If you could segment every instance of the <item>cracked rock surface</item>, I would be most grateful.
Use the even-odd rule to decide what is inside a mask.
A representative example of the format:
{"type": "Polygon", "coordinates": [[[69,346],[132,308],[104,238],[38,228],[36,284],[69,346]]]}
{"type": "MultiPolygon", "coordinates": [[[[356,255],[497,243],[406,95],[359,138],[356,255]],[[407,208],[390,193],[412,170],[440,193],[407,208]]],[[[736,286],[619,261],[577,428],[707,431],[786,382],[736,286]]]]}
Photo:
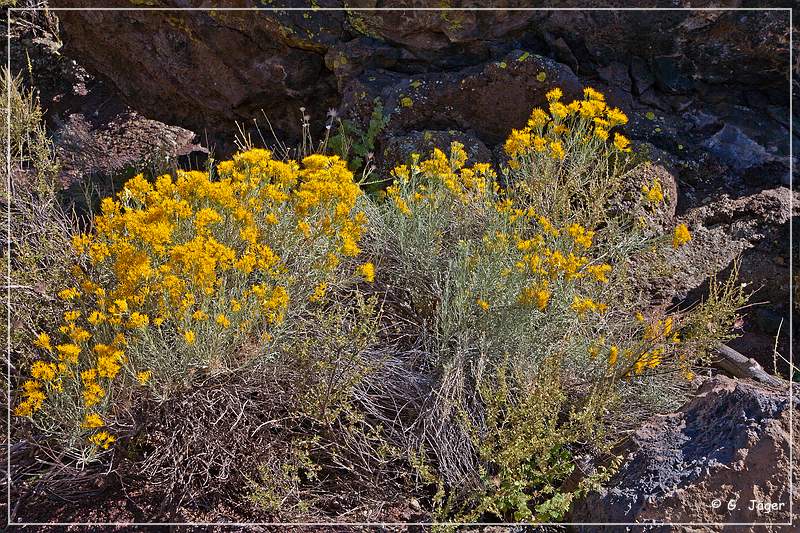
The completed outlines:
{"type": "MultiPolygon", "coordinates": [[[[716,376],[705,381],[694,398],[676,413],[654,417],[634,433],[621,452],[625,458],[623,465],[603,492],[591,495],[576,505],[570,518],[577,522],[672,522],[678,523],[751,522],[780,523],[789,521],[789,499],[800,497],[796,478],[793,495],[789,493],[790,427],[788,391],[767,389],[747,382],[716,376]]],[[[778,525],[736,529],[750,531],[784,531],[778,525]]],[[[798,445],[800,424],[794,416],[794,447],[798,445]]],[[[671,531],[675,529],[652,526],[647,531],[671,531]]],[[[792,409],[797,411],[800,401],[795,395],[792,409]]],[[[592,531],[587,527],[578,530],[592,531]]]]}

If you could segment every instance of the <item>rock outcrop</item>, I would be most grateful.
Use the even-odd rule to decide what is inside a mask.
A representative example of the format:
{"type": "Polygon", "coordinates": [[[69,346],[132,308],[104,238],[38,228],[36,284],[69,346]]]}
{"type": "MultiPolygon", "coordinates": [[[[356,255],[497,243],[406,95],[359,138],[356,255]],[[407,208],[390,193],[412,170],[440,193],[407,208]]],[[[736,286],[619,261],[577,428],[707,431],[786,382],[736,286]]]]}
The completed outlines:
{"type": "Polygon", "coordinates": [[[37,35],[27,31],[11,43],[12,71],[19,72],[27,86],[34,87],[44,109],[55,152],[60,164],[60,179],[65,188],[96,177],[105,186],[108,178],[117,173],[148,167],[156,168],[168,161],[174,161],[187,156],[193,159],[205,156],[206,150],[198,145],[193,131],[150,119],[126,105],[112,86],[94,77],[74,61],[58,52],[59,44],[55,36],[49,34],[37,35]]]}
{"type": "MultiPolygon", "coordinates": [[[[349,114],[365,120],[359,98],[382,94],[386,110],[397,113],[392,130],[453,129],[478,132],[481,141],[491,145],[525,118],[520,114],[541,99],[540,87],[561,83],[575,85],[575,75],[608,91],[614,104],[643,115],[649,111],[660,118],[631,125],[634,136],[676,153],[689,145],[683,132],[702,116],[708,148],[737,169],[787,154],[789,13],[780,11],[505,11],[501,8],[527,7],[527,2],[509,0],[496,3],[497,11],[407,11],[408,1],[362,2],[359,7],[395,8],[387,11],[362,11],[336,0],[291,3],[308,11],[265,10],[257,11],[142,11],[141,7],[192,7],[205,5],[195,0],[178,4],[167,0],[136,2],[114,0],[108,6],[127,8],[131,11],[72,11],[60,13],[67,53],[75,57],[91,71],[111,81],[132,107],[149,117],[211,134],[235,132],[234,121],[248,124],[264,110],[280,134],[298,136],[303,106],[321,123],[328,107],[344,106],[349,114]],[[414,107],[402,105],[400,94],[414,100],[414,107]],[[531,61],[517,63],[521,54],[531,61]]],[[[54,0],[55,7],[82,7],[92,5],[89,0],[54,0]]],[[[651,2],[610,2],[606,6],[653,7],[651,2]]],[[[273,8],[272,3],[244,0],[238,7],[273,8]]],[[[473,5],[459,0],[446,3],[451,9],[473,5]]],[[[569,0],[553,7],[572,7],[569,0]]],[[[738,1],[723,2],[737,8],[738,1]]]]}
{"type": "MultiPolygon", "coordinates": [[[[676,413],[656,417],[648,421],[632,435],[623,452],[626,461],[602,493],[592,495],[577,504],[571,518],[574,522],[709,523],[789,523],[789,502],[792,497],[796,505],[800,492],[796,474],[790,493],[790,416],[793,421],[794,450],[800,443],[800,421],[796,415],[800,400],[796,396],[791,400],[794,417],[790,415],[789,390],[771,390],[746,382],[717,376],[704,382],[695,397],[676,413]]],[[[784,531],[778,526],[753,528],[749,531],[784,531]]],[[[672,531],[668,526],[647,529],[653,531],[672,531]]],[[[609,531],[625,531],[621,526],[609,531]]]]}

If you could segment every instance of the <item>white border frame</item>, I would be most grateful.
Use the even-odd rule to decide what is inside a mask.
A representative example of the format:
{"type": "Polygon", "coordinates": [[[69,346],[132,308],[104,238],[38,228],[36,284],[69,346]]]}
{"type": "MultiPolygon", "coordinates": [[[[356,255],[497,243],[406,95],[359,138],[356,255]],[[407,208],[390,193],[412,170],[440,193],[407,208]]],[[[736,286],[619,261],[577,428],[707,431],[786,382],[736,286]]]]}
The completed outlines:
{"type": "MultiPolygon", "coordinates": [[[[789,508],[789,522],[612,522],[608,523],[492,522],[484,523],[432,522],[260,522],[246,523],[192,522],[11,522],[11,388],[11,291],[12,287],[11,270],[11,149],[10,145],[11,129],[11,80],[10,75],[7,79],[7,154],[6,182],[8,201],[6,217],[7,241],[5,245],[7,256],[6,295],[7,359],[7,457],[7,516],[7,527],[22,526],[219,526],[226,527],[277,526],[345,526],[349,527],[370,526],[427,526],[440,525],[463,526],[513,526],[517,525],[540,526],[635,526],[642,527],[669,526],[794,526],[793,499],[793,379],[789,380],[789,508]]],[[[7,7],[7,48],[6,67],[11,73],[11,13],[29,11],[161,11],[165,12],[194,11],[415,11],[692,11],[783,11],[789,13],[789,188],[789,355],[790,371],[793,366],[793,259],[792,255],[793,237],[793,66],[793,8],[746,8],[724,7],[689,8],[626,8],[592,7],[536,8],[532,7],[501,8],[483,7],[461,8],[368,8],[244,7],[173,8],[159,7],[128,8],[124,7],[58,8],[7,7]]]]}

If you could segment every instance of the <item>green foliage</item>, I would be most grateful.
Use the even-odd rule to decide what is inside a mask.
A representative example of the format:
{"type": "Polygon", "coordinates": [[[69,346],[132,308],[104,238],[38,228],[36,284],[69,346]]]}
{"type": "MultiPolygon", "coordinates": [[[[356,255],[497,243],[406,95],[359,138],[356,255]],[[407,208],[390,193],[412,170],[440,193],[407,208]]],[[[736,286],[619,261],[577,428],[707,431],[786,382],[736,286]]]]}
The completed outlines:
{"type": "Polygon", "coordinates": [[[550,92],[553,116],[535,109],[527,129],[513,132],[505,146],[510,158],[505,189],[499,188],[488,165],[465,166],[463,146],[453,142],[449,156],[438,150],[426,161],[415,159],[394,169],[395,183],[385,191],[385,202],[369,210],[371,249],[389,286],[403,287],[420,328],[418,341],[435,364],[434,401],[425,416],[431,434],[414,456],[420,477],[437,495],[434,501],[440,519],[458,521],[491,519],[537,521],[562,519],[571,502],[609,477],[612,469],[599,469],[570,489],[561,488],[573,472],[578,455],[598,456],[607,453],[621,419],[654,412],[650,399],[676,390],[709,348],[724,339],[743,300],[732,282],[714,286],[709,300],[694,309],[650,314],[646,280],[629,265],[654,264],[686,242],[657,227],[644,227],[634,216],[638,209],[648,209],[656,194],[633,197],[636,209],[620,209],[616,202],[638,158],[631,154],[628,139],[607,129],[628,121],[620,111],[607,108],[596,92],[588,92],[587,100],[566,105],[559,103],[560,91],[550,92]]]}
{"type": "MultiPolygon", "coordinates": [[[[11,191],[5,190],[6,182],[2,181],[3,199],[10,204],[11,218],[10,247],[3,250],[5,254],[12,250],[11,271],[15,295],[12,301],[13,315],[11,336],[12,350],[17,356],[14,365],[23,365],[33,358],[28,342],[38,327],[55,324],[64,306],[52,298],[58,287],[67,284],[71,278],[72,257],[70,236],[77,231],[78,219],[71,209],[62,205],[57,190],[57,181],[60,165],[55,155],[52,142],[46,133],[41,106],[34,90],[23,87],[21,77],[12,75],[3,68],[2,102],[4,106],[10,101],[10,129],[6,111],[1,112],[0,127],[4,147],[10,145],[11,191]],[[8,130],[12,136],[6,140],[8,130]]],[[[4,170],[8,162],[5,147],[0,158],[4,170]]]]}
{"type": "Polygon", "coordinates": [[[289,448],[281,453],[272,453],[269,461],[258,465],[258,475],[253,479],[249,479],[248,484],[251,490],[248,499],[259,508],[274,513],[294,513],[296,517],[309,511],[310,505],[307,495],[303,494],[303,485],[316,480],[320,467],[311,459],[309,449],[320,441],[318,437],[290,443],[289,448]]]}
{"type": "Polygon", "coordinates": [[[326,484],[334,471],[339,478],[349,479],[355,484],[370,480],[370,486],[359,488],[365,491],[392,484],[391,467],[401,459],[401,451],[388,440],[380,424],[366,418],[359,406],[367,398],[368,378],[376,369],[376,362],[370,351],[374,349],[380,318],[375,297],[366,299],[360,294],[354,294],[355,304],[351,307],[336,301],[320,307],[278,345],[279,356],[268,367],[267,375],[286,375],[293,390],[282,398],[281,409],[287,418],[270,440],[270,450],[259,466],[259,475],[249,480],[250,499],[260,508],[290,520],[314,511],[314,507],[324,505],[326,484]]]}
{"type": "Polygon", "coordinates": [[[375,148],[375,142],[379,134],[389,124],[389,115],[384,115],[382,101],[377,97],[373,103],[373,110],[365,131],[355,122],[351,120],[339,120],[337,131],[329,140],[329,146],[333,153],[350,162],[350,168],[355,172],[361,170],[369,161],[375,148]]]}
{"type": "Polygon", "coordinates": [[[360,384],[371,369],[370,362],[364,359],[364,354],[375,341],[378,315],[375,299],[365,300],[362,295],[356,294],[356,303],[351,311],[338,305],[316,308],[313,318],[305,323],[308,328],[294,332],[287,343],[281,349],[291,360],[286,363],[291,364],[306,378],[299,390],[300,409],[304,416],[324,426],[329,426],[342,415],[343,411],[353,412],[351,402],[354,388],[360,384]]]}
{"type": "MultiPolygon", "coordinates": [[[[8,114],[4,112],[0,121],[0,125],[4,139],[10,130],[9,139],[12,171],[31,173],[35,180],[33,184],[37,192],[44,195],[53,193],[53,179],[59,169],[59,164],[55,157],[53,144],[46,132],[39,99],[34,90],[23,88],[21,76],[14,76],[3,67],[2,72],[3,83],[2,96],[4,107],[10,100],[10,129],[8,122],[8,114]]],[[[8,165],[6,149],[3,149],[0,159],[4,169],[8,165]]]]}
{"type": "Polygon", "coordinates": [[[747,303],[751,295],[746,289],[746,285],[741,282],[738,275],[740,259],[733,261],[731,273],[723,281],[719,281],[717,274],[711,274],[708,283],[708,293],[703,300],[691,309],[683,313],[683,332],[687,342],[686,350],[692,353],[704,364],[709,364],[713,350],[721,343],[736,338],[734,331],[736,322],[742,317],[738,313],[747,303]]]}
{"type": "Polygon", "coordinates": [[[532,382],[521,382],[528,377],[509,375],[515,368],[502,367],[484,378],[477,387],[480,400],[484,407],[484,419],[476,422],[465,415],[465,420],[481,463],[481,487],[468,495],[465,514],[457,515],[457,520],[474,521],[486,516],[508,521],[535,521],[550,522],[562,520],[574,499],[586,493],[589,488],[610,477],[611,471],[604,469],[586,477],[573,489],[560,488],[576,467],[572,450],[581,442],[601,438],[601,429],[597,421],[602,415],[602,411],[615,405],[611,389],[597,389],[590,397],[569,400],[555,357],[544,364],[532,382]]]}

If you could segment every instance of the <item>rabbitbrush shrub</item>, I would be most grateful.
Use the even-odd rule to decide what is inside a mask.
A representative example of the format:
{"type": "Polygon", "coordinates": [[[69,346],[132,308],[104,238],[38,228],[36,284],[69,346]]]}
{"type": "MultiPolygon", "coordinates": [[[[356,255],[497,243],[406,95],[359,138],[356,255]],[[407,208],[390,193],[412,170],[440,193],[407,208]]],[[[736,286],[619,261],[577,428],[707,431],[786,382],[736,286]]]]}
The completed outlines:
{"type": "MultiPolygon", "coordinates": [[[[237,481],[255,505],[290,520],[304,513],[324,514],[325,494],[380,486],[391,477],[393,490],[424,488],[423,502],[437,520],[561,520],[573,500],[607,480],[617,461],[576,478],[575,469],[582,457],[607,454],[621,428],[659,408],[650,399],[681,393],[695,366],[728,332],[745,295],[734,281],[715,285],[706,303],[668,313],[652,311],[643,279],[663,257],[692,238],[683,224],[666,236],[618,205],[637,161],[620,129],[628,118],[589,88],[582,100],[562,104],[560,89],[548,92],[548,110],[534,109],[526,126],[508,136],[502,180],[488,163],[466,166],[467,154],[458,142],[423,159],[418,153],[393,171],[394,182],[376,198],[365,197],[342,158],[315,154],[298,161],[276,161],[269,150],[249,149],[205,172],[179,172],[149,180],[136,175],[115,198],[105,198],[90,231],[74,236],[75,282],[57,294],[69,307],[58,330],[39,333],[34,342],[40,354],[20,386],[14,414],[32,421],[33,433],[81,464],[108,463],[115,449],[128,443],[133,456],[148,424],[131,415],[137,405],[155,405],[166,426],[152,429],[163,446],[144,460],[142,470],[178,490],[194,476],[237,481]],[[206,402],[230,421],[222,429],[203,414],[173,412],[171,405],[195,406],[206,402]],[[228,473],[258,448],[269,451],[260,463],[237,479],[228,473]],[[186,452],[171,464],[161,464],[155,455],[178,446],[186,452]],[[232,443],[223,450],[203,448],[203,440],[224,439],[232,443]],[[212,455],[199,469],[189,458],[212,455]],[[216,463],[212,456],[225,453],[232,457],[216,463]]],[[[637,208],[646,212],[665,200],[663,186],[656,180],[635,193],[637,208]]]]}
{"type": "MultiPolygon", "coordinates": [[[[361,192],[341,159],[317,155],[306,157],[302,163],[272,161],[270,151],[253,149],[217,165],[217,176],[195,171],[161,176],[152,184],[139,175],[128,181],[116,199],[105,198],[91,233],[76,235],[72,242],[82,266],[75,269],[76,285],[59,291],[58,297],[73,303],[57,333],[41,332],[34,342],[45,357],[31,365],[31,379],[22,383],[23,399],[15,408],[15,415],[28,416],[46,433],[65,443],[87,462],[116,439],[106,428],[117,406],[128,402],[144,388],[159,398],[166,398],[177,388],[189,386],[193,370],[204,369],[219,371],[247,364],[248,354],[241,349],[249,338],[269,345],[288,316],[302,312],[303,304],[323,299],[327,290],[342,282],[339,263],[360,253],[357,243],[364,230],[365,216],[357,206],[361,192]]],[[[371,264],[359,267],[365,277],[372,278],[371,264]]]]}
{"type": "MultiPolygon", "coordinates": [[[[488,165],[465,166],[466,156],[461,145],[453,142],[449,156],[438,150],[422,163],[414,153],[409,164],[394,169],[395,183],[386,190],[386,201],[368,211],[376,253],[383,250],[378,274],[409,290],[411,303],[425,319],[426,350],[436,362],[437,381],[425,426],[428,437],[421,445],[438,469],[437,475],[424,468],[425,477],[439,487],[440,516],[470,521],[489,515],[510,520],[558,520],[564,515],[572,499],[608,474],[600,470],[568,494],[557,489],[575,468],[575,452],[594,442],[596,452],[604,451],[615,412],[638,411],[646,390],[668,390],[678,374],[692,378],[692,368],[731,326],[736,308],[744,302],[740,287],[731,282],[692,312],[650,316],[647,298],[631,269],[637,263],[658,261],[658,255],[691,239],[687,228],[680,224],[672,235],[654,236],[626,211],[615,209],[614,201],[633,165],[628,139],[610,130],[628,121],[624,113],[605,104],[602,94],[587,88],[584,100],[561,104],[561,90],[548,92],[549,111],[534,109],[526,127],[512,132],[504,147],[510,158],[502,189],[488,165]]],[[[639,200],[646,210],[665,198],[658,181],[642,189],[639,200]]]]}

